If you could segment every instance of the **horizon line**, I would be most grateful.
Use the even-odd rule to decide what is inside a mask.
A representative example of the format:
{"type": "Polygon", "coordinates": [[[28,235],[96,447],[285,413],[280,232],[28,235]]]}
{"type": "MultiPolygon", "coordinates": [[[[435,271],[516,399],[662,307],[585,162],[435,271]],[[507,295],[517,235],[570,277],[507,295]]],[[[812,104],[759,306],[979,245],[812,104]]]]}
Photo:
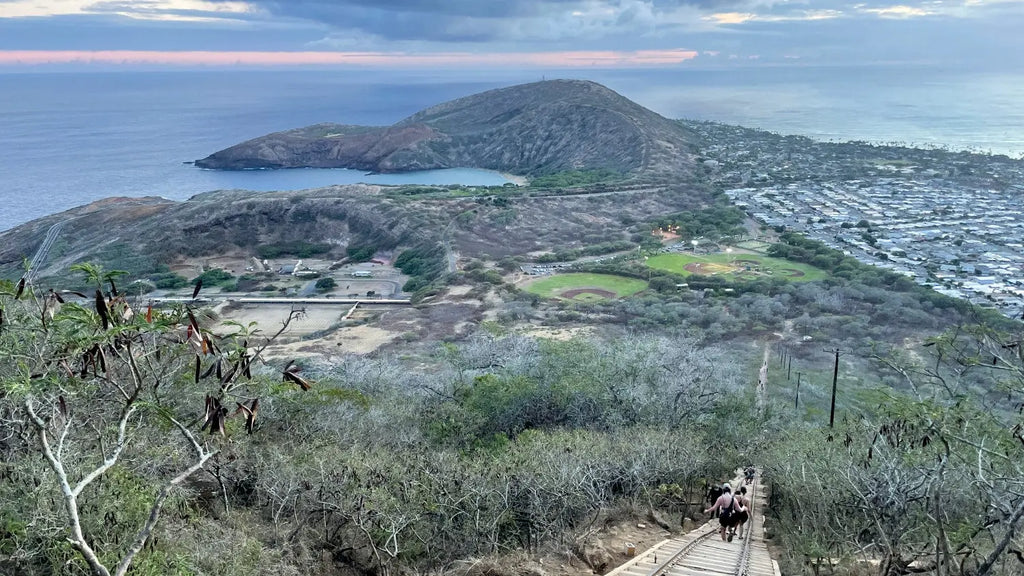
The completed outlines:
{"type": "Polygon", "coordinates": [[[346,66],[369,67],[497,65],[502,66],[529,66],[541,68],[566,67],[605,67],[660,66],[679,64],[698,58],[698,51],[685,49],[666,49],[662,50],[608,51],[597,50],[530,52],[492,52],[488,53],[450,52],[417,53],[395,52],[263,51],[213,51],[199,50],[177,51],[117,50],[0,50],[0,65],[17,66],[30,66],[72,64],[195,66],[221,67],[244,66],[346,66]]]}

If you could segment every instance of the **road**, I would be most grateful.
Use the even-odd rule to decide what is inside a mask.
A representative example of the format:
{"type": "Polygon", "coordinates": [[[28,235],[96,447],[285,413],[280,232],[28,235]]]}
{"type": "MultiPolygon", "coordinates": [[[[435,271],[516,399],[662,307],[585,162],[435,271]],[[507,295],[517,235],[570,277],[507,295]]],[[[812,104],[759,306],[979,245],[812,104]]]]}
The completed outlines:
{"type": "Polygon", "coordinates": [[[245,304],[306,304],[329,305],[351,305],[357,303],[368,305],[411,305],[411,301],[407,299],[393,299],[357,298],[317,298],[313,297],[303,298],[271,298],[222,296],[209,298],[205,297],[194,300],[187,297],[163,297],[150,299],[155,303],[187,303],[194,302],[202,304],[207,304],[213,302],[227,302],[245,304]]]}
{"type": "Polygon", "coordinates": [[[556,198],[567,199],[576,197],[583,198],[599,197],[617,195],[629,195],[656,192],[663,192],[669,189],[665,186],[659,185],[632,185],[628,186],[624,186],[614,190],[588,193],[568,194],[548,194],[524,195],[515,197],[516,201],[524,201],[538,199],[547,199],[556,198]]]}

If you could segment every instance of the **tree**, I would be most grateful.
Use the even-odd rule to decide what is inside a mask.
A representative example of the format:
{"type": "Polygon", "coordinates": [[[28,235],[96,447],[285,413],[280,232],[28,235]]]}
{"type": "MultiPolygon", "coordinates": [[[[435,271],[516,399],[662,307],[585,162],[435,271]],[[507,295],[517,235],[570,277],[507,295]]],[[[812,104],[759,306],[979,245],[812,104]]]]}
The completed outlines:
{"type": "Polygon", "coordinates": [[[376,246],[348,246],[346,249],[346,254],[350,261],[355,262],[365,262],[372,259],[377,250],[376,246]]]}
{"type": "Polygon", "coordinates": [[[320,292],[328,292],[336,288],[337,284],[335,280],[331,277],[325,277],[318,279],[315,285],[316,290],[320,292]]]}
{"type": "Polygon", "coordinates": [[[148,542],[165,506],[178,487],[217,456],[229,432],[253,431],[259,400],[253,393],[267,393],[266,382],[251,378],[251,366],[266,344],[250,349],[246,340],[258,338],[251,329],[235,325],[236,332],[219,337],[199,323],[200,314],[186,308],[137,313],[112,284],[113,275],[91,265],[75,266],[95,285],[111,282],[111,297],[104,296],[98,287],[95,296],[80,303],[67,301],[52,290],[45,294],[0,292],[0,412],[12,434],[4,444],[8,462],[14,458],[26,483],[12,488],[26,490],[33,486],[48,491],[63,513],[48,520],[63,527],[48,540],[45,534],[36,536],[52,554],[62,554],[58,542],[68,542],[80,561],[94,576],[126,575],[148,542]],[[41,455],[45,466],[32,468],[27,459],[15,460],[31,451],[41,455]],[[242,416],[243,424],[228,423],[232,416],[242,416]],[[130,484],[134,490],[113,489],[130,484]]]}
{"type": "Polygon", "coordinates": [[[903,390],[881,388],[876,393],[885,400],[874,410],[847,419],[833,431],[814,431],[794,426],[789,437],[778,444],[770,469],[776,481],[774,495],[783,545],[806,556],[878,561],[878,576],[897,576],[925,570],[936,575],[988,576],[1020,573],[1021,533],[1024,521],[1024,425],[1016,408],[1024,404],[1024,355],[1019,350],[1021,337],[1001,334],[989,327],[959,327],[926,342],[923,350],[908,354],[903,346],[876,357],[904,382],[903,390]]]}
{"type": "Polygon", "coordinates": [[[235,277],[231,273],[226,270],[218,268],[211,268],[198,276],[191,281],[191,285],[197,285],[200,281],[206,286],[223,286],[231,284],[235,277]]]}
{"type": "Polygon", "coordinates": [[[99,290],[103,290],[105,285],[109,283],[112,292],[116,297],[117,289],[114,280],[128,274],[126,271],[119,270],[105,271],[101,265],[90,263],[80,263],[71,266],[69,270],[81,272],[85,276],[85,280],[99,290]]]}

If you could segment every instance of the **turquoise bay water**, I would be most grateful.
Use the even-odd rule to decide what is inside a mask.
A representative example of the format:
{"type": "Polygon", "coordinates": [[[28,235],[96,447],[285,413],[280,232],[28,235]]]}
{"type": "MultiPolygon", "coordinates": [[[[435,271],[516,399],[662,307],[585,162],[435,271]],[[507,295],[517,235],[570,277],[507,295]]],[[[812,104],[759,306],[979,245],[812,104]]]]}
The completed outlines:
{"type": "Polygon", "coordinates": [[[482,186],[500,186],[510,181],[506,177],[495,171],[465,168],[446,169],[384,174],[374,174],[356,170],[340,169],[297,169],[232,171],[196,170],[201,174],[189,176],[210,190],[238,188],[256,191],[296,190],[342,184],[362,183],[388,185],[420,184],[427,185],[439,185],[456,184],[482,186]]]}
{"type": "MultiPolygon", "coordinates": [[[[388,126],[425,107],[484,90],[542,79],[533,72],[496,72],[487,78],[449,73],[318,71],[228,71],[0,73],[0,230],[105,197],[154,195],[179,200],[215,189],[288,190],[347,183],[502,184],[506,180],[493,172],[466,169],[374,176],[347,170],[210,171],[183,164],[244,140],[277,131],[323,122],[388,126]]],[[[1019,155],[1024,152],[1024,75],[1013,72],[959,72],[922,68],[872,67],[796,68],[697,70],[688,69],[563,71],[556,75],[595,80],[667,117],[715,121],[829,140],[859,140],[921,144],[1019,155]]]]}

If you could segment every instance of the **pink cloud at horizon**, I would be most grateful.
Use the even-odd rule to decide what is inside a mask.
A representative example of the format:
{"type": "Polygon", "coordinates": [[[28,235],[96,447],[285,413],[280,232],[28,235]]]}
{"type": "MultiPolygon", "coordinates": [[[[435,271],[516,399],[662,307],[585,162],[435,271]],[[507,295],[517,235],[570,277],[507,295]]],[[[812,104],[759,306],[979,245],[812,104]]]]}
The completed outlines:
{"type": "Polygon", "coordinates": [[[213,51],[137,51],[124,50],[90,51],[0,50],[0,65],[91,64],[193,66],[286,66],[311,65],[392,66],[513,65],[542,67],[635,66],[648,66],[678,64],[698,57],[696,50],[670,49],[665,50],[613,51],[587,51],[473,53],[455,52],[446,53],[334,52],[305,51],[301,52],[213,51]]]}

